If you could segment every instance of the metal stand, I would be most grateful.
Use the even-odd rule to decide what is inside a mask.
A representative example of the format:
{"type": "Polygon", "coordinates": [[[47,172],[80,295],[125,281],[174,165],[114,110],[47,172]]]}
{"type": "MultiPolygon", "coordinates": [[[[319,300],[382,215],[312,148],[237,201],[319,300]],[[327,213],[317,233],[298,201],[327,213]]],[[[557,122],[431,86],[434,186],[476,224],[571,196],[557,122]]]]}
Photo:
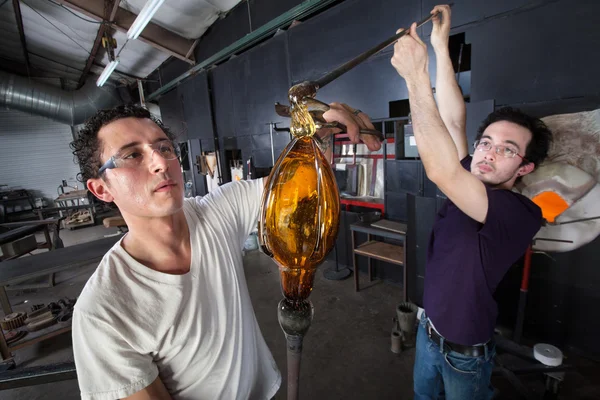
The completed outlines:
{"type": "Polygon", "coordinates": [[[525,312],[525,306],[526,308],[528,290],[530,273],[531,263],[532,249],[531,244],[527,249],[525,255],[524,264],[524,268],[521,285],[518,309],[517,320],[514,335],[514,341],[518,344],[520,344],[523,329],[525,312]]]}
{"type": "MultiPolygon", "coordinates": [[[[334,247],[335,255],[335,268],[330,268],[324,271],[323,274],[324,277],[329,280],[343,280],[347,278],[351,275],[352,271],[346,267],[339,269],[338,251],[337,240],[334,247]]],[[[344,225],[344,231],[347,232],[346,221],[346,215],[342,214],[344,225]]]]}
{"type": "Polygon", "coordinates": [[[334,248],[335,254],[335,267],[332,267],[324,271],[323,274],[324,277],[329,280],[342,280],[347,278],[351,275],[352,271],[348,268],[345,267],[339,270],[338,254],[337,247],[337,243],[334,248]]]}
{"type": "Polygon", "coordinates": [[[554,399],[558,393],[560,385],[564,378],[564,371],[574,369],[574,366],[563,364],[555,367],[543,365],[534,357],[532,348],[520,345],[524,325],[525,313],[533,253],[532,247],[537,240],[563,242],[568,244],[573,241],[567,240],[540,238],[535,238],[525,252],[524,266],[520,291],[517,319],[513,339],[512,341],[498,336],[496,338],[496,348],[501,351],[511,354],[534,364],[528,366],[517,368],[510,368],[506,366],[496,357],[496,366],[493,371],[493,375],[500,375],[504,376],[519,394],[520,398],[528,400],[536,398],[527,389],[516,375],[534,373],[543,373],[546,377],[546,390],[544,394],[544,399],[554,399]]]}
{"type": "Polygon", "coordinates": [[[299,396],[299,387],[300,365],[302,350],[303,337],[307,332],[311,325],[314,312],[314,308],[310,300],[295,301],[283,298],[278,305],[278,319],[281,327],[285,334],[287,343],[287,400],[298,400],[299,396]]]}

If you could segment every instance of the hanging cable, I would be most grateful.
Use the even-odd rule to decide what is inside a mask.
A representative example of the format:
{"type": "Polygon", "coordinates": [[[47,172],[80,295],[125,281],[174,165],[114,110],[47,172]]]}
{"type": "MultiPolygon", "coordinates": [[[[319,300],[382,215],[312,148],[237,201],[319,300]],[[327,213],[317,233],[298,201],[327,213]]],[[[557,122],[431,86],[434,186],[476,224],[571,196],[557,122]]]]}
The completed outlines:
{"type": "Polygon", "coordinates": [[[51,3],[64,9],[78,18],[90,23],[98,24],[102,24],[105,22],[103,21],[95,21],[84,18],[78,15],[74,12],[72,11],[68,8],[61,4],[57,3],[56,2],[52,0],[47,0],[51,3]]]}
{"type": "Polygon", "coordinates": [[[21,2],[26,5],[37,14],[58,30],[70,40],[82,49],[89,55],[92,53],[86,49],[80,44],[59,28],[39,12],[34,8],[28,4],[23,1],[21,2]]]}

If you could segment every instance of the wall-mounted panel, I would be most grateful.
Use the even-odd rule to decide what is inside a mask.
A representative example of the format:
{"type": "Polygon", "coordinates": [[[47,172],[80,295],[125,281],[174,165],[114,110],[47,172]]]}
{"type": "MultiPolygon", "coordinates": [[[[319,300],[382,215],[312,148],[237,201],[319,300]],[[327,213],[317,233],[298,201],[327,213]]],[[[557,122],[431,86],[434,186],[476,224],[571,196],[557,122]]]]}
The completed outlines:
{"type": "Polygon", "coordinates": [[[183,141],[187,140],[187,132],[185,128],[181,96],[178,90],[172,90],[159,99],[159,105],[161,113],[161,119],[164,125],[170,129],[176,136],[178,141],[183,141]]]}
{"type": "Polygon", "coordinates": [[[182,97],[183,110],[186,126],[187,135],[189,139],[208,139],[213,138],[214,134],[211,113],[211,105],[208,87],[208,80],[207,73],[201,73],[180,86],[182,97]]]}
{"type": "Polygon", "coordinates": [[[348,0],[289,30],[290,48],[290,63],[291,77],[294,84],[309,79],[316,79],[340,65],[381,42],[395,33],[398,28],[406,26],[420,18],[421,10],[421,1],[404,1],[376,0],[369,1],[348,0]]]}
{"type": "Polygon", "coordinates": [[[212,56],[229,45],[242,38],[250,32],[247,6],[244,2],[235,7],[229,13],[225,18],[217,20],[207,31],[201,38],[194,51],[196,61],[200,62],[212,56]]]}
{"type": "Polygon", "coordinates": [[[525,103],[590,95],[598,95],[600,86],[600,75],[597,71],[600,60],[600,52],[592,50],[600,48],[600,36],[598,32],[596,16],[600,13],[600,1],[578,1],[576,6],[570,1],[547,2],[542,6],[504,18],[495,19],[489,22],[475,27],[467,31],[467,41],[472,44],[472,64],[471,97],[473,101],[488,99],[495,99],[497,105],[525,103]],[[557,31],[558,23],[561,28],[557,31]]]}
{"type": "Polygon", "coordinates": [[[418,160],[386,160],[385,179],[385,187],[387,192],[395,192],[404,191],[416,194],[421,194],[423,187],[423,168],[422,163],[418,160]]]}
{"type": "Polygon", "coordinates": [[[435,220],[436,212],[436,199],[411,195],[407,195],[407,199],[408,221],[407,225],[408,229],[407,236],[407,276],[409,284],[408,289],[409,296],[412,301],[422,306],[424,286],[426,257],[431,233],[435,220]]]}
{"type": "MultiPolygon", "coordinates": [[[[232,102],[234,106],[236,133],[239,136],[253,135],[269,133],[269,122],[283,122],[284,118],[277,115],[274,108],[275,102],[286,103],[289,86],[288,69],[286,51],[287,39],[285,35],[280,35],[230,61],[234,70],[229,76],[231,83],[232,102]]],[[[289,120],[283,123],[288,125],[289,120]]]]}
{"type": "Polygon", "coordinates": [[[389,102],[409,98],[405,82],[398,74],[391,64],[392,53],[386,52],[361,64],[332,82],[318,92],[318,99],[327,103],[336,102],[341,102],[362,110],[373,119],[389,118],[389,102]]]}
{"type": "Polygon", "coordinates": [[[472,154],[473,150],[473,146],[479,127],[489,114],[494,111],[494,100],[483,100],[485,101],[471,102],[466,104],[467,118],[466,122],[467,136],[467,141],[469,153],[472,154]]]}
{"type": "Polygon", "coordinates": [[[252,30],[256,30],[268,22],[272,20],[303,2],[303,0],[249,0],[252,30]]]}
{"type": "Polygon", "coordinates": [[[203,139],[199,142],[201,142],[201,148],[203,152],[210,152],[215,150],[215,142],[213,138],[209,139],[203,139]]]}
{"type": "MultiPolygon", "coordinates": [[[[523,7],[531,6],[532,0],[512,0],[492,1],[470,0],[455,0],[452,9],[452,28],[459,28],[463,25],[480,21],[502,14],[517,11],[523,7]]],[[[423,18],[429,15],[431,10],[438,4],[445,3],[438,0],[423,0],[422,4],[423,18]]],[[[424,35],[429,36],[431,32],[431,24],[429,24],[425,30],[424,35]]]]}
{"type": "Polygon", "coordinates": [[[235,136],[235,116],[232,99],[233,98],[230,78],[234,71],[235,65],[230,62],[221,65],[217,68],[210,71],[209,76],[209,82],[212,93],[211,97],[215,122],[215,130],[214,134],[220,138],[224,137],[235,136]]]}
{"type": "Polygon", "coordinates": [[[398,221],[405,222],[408,220],[407,207],[407,196],[408,192],[400,191],[396,192],[386,192],[384,197],[385,211],[385,218],[394,221],[398,221]]]}

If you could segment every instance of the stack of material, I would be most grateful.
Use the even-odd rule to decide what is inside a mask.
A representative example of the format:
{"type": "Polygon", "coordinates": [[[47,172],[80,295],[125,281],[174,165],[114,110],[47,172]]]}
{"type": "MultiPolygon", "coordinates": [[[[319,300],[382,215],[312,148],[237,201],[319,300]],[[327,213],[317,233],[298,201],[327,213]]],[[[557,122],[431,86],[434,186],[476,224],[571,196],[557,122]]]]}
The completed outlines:
{"type": "Polygon", "coordinates": [[[67,225],[83,223],[84,222],[91,221],[92,217],[92,216],[89,210],[83,210],[81,211],[75,212],[75,213],[71,215],[65,220],[65,224],[67,225]]]}
{"type": "Polygon", "coordinates": [[[5,316],[0,322],[7,344],[13,343],[21,339],[29,332],[34,332],[48,327],[57,323],[63,323],[67,322],[72,318],[73,308],[75,304],[75,300],[66,297],[54,302],[47,304],[33,305],[29,313],[17,312],[5,316]],[[26,329],[18,329],[23,327],[26,329]]]}

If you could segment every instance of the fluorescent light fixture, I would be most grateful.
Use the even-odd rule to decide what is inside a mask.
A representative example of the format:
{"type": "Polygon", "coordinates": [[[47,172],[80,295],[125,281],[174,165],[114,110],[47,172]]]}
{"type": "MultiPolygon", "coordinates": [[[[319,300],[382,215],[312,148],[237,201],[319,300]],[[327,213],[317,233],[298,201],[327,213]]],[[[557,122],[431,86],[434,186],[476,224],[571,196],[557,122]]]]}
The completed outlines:
{"type": "Polygon", "coordinates": [[[104,84],[110,76],[115,69],[119,63],[119,59],[117,58],[106,65],[106,66],[96,83],[97,86],[100,87],[104,85],[104,84]]]}
{"type": "Polygon", "coordinates": [[[148,0],[140,12],[127,32],[127,36],[129,40],[133,40],[137,39],[143,30],[150,21],[158,9],[164,2],[166,0],[148,0]]]}

